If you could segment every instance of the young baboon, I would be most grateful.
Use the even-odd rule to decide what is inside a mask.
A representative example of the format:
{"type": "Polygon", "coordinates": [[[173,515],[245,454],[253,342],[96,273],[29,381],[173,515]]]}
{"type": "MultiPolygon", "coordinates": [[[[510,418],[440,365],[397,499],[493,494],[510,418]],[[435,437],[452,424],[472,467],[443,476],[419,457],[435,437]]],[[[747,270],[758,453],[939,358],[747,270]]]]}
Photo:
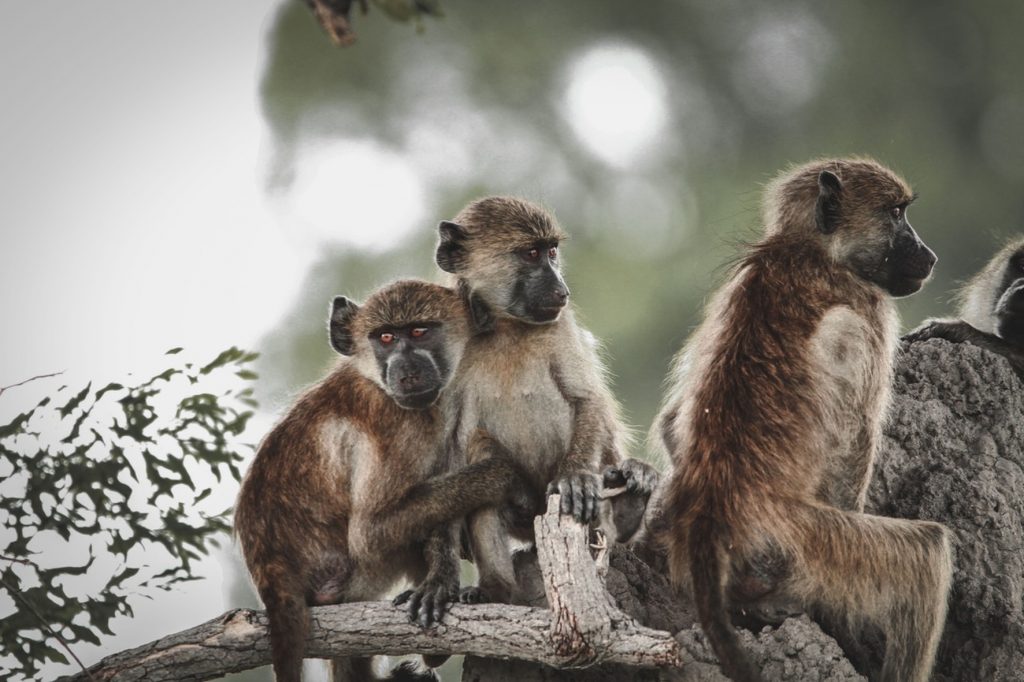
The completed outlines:
{"type": "Polygon", "coordinates": [[[951,567],[949,532],[937,523],[876,517],[861,513],[889,395],[898,320],[893,298],[916,293],[930,274],[936,258],[915,234],[905,216],[914,194],[897,174],[868,159],[814,161],[783,174],[767,188],[765,206],[766,234],[738,261],[730,278],[710,302],[704,320],[676,364],[665,409],[658,421],[675,466],[659,501],[670,573],[677,586],[692,589],[702,627],[726,674],[734,680],[759,680],[760,674],[744,654],[727,615],[727,607],[764,598],[790,600],[838,630],[854,634],[869,626],[880,628],[887,640],[880,680],[906,682],[927,680],[944,622],[951,567]]]}
{"type": "MultiPolygon", "coordinates": [[[[500,503],[513,490],[525,486],[509,459],[475,457],[472,465],[451,473],[443,391],[449,382],[471,335],[470,319],[461,296],[445,287],[418,281],[400,281],[377,291],[360,307],[341,296],[334,300],[329,324],[331,344],[345,359],[324,379],[307,391],[263,441],[242,484],[235,512],[235,528],[250,573],[269,616],[274,671],[279,682],[299,681],[311,606],[377,598],[397,580],[406,577],[420,583],[412,601],[423,625],[439,618],[458,590],[457,538],[451,536],[451,522],[484,505],[500,503]]],[[[372,680],[368,658],[334,662],[334,679],[372,680]]],[[[470,453],[477,447],[477,438],[469,438],[470,453]]]]}
{"type": "MultiPolygon", "coordinates": [[[[552,217],[539,206],[511,197],[488,197],[467,205],[452,222],[442,221],[436,256],[437,264],[452,276],[468,301],[478,327],[489,327],[491,331],[472,338],[453,386],[457,443],[464,445],[475,428],[484,428],[496,443],[516,458],[540,501],[545,493],[561,493],[561,511],[583,522],[593,521],[598,513],[602,465],[618,467],[631,495],[646,497],[657,479],[657,473],[643,462],[622,459],[623,427],[591,335],[576,323],[560,268],[559,245],[564,235],[552,217]]],[[[539,504],[527,512],[490,508],[478,510],[469,519],[470,544],[480,575],[479,586],[462,590],[464,602],[513,600],[515,580],[509,537],[533,541],[532,517],[543,510],[539,504]]]]}
{"type": "Polygon", "coordinates": [[[921,327],[904,337],[909,342],[922,341],[931,338],[941,338],[956,343],[967,342],[1006,357],[1017,374],[1024,380],[1024,238],[1016,238],[1008,243],[958,294],[960,319],[940,319],[926,321],[921,327]]]}

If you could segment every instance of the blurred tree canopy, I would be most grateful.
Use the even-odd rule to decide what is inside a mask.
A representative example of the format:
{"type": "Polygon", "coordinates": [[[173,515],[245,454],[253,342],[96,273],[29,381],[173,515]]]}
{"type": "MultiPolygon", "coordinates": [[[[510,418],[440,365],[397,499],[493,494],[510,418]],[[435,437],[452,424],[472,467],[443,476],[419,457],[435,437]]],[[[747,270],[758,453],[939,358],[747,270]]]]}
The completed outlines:
{"type": "Polygon", "coordinates": [[[204,366],[178,362],[150,379],[129,387],[118,383],[72,390],[65,386],[0,428],[0,528],[0,597],[14,605],[14,613],[0,619],[0,679],[34,679],[47,662],[69,663],[77,642],[100,643],[100,635],[112,635],[111,620],[118,615],[132,616],[130,597],[197,579],[193,565],[231,527],[225,512],[204,513],[203,504],[224,476],[239,480],[239,465],[251,449],[238,441],[256,405],[246,384],[257,376],[248,368],[256,355],[232,347],[204,366]],[[215,395],[207,386],[212,374],[234,373],[229,382],[244,384],[215,395]]]}
{"type": "MultiPolygon", "coordinates": [[[[1024,224],[1024,42],[1019,39],[1024,4],[1004,2],[816,3],[804,0],[750,4],[733,0],[652,0],[641,3],[571,0],[555,3],[443,3],[444,18],[427,22],[423,31],[391,22],[379,11],[355,18],[359,41],[341,51],[332,46],[300,2],[283,2],[270,30],[260,99],[273,139],[268,188],[286,195],[301,167],[303,150],[332,140],[370,139],[408,160],[424,179],[427,218],[405,245],[363,253],[340,247],[325,249],[293,311],[264,342],[262,367],[273,402],[320,374],[331,355],[320,331],[330,294],[360,294],[399,274],[433,277],[432,250],[436,220],[451,217],[466,201],[486,193],[513,193],[540,201],[552,208],[573,238],[564,251],[570,287],[583,320],[606,344],[618,394],[632,422],[645,429],[656,409],[669,360],[698,319],[702,303],[740,242],[757,237],[760,188],[779,168],[824,155],[870,155],[904,173],[922,196],[909,216],[920,234],[941,257],[935,278],[923,292],[901,303],[906,326],[948,311],[951,291],[1024,224]],[[616,162],[575,129],[568,101],[581,57],[603,46],[625,48],[650,60],[661,85],[667,119],[646,153],[616,162]]],[[[338,205],[337,229],[371,231],[375,225],[347,225],[344,205],[338,205]]]]}

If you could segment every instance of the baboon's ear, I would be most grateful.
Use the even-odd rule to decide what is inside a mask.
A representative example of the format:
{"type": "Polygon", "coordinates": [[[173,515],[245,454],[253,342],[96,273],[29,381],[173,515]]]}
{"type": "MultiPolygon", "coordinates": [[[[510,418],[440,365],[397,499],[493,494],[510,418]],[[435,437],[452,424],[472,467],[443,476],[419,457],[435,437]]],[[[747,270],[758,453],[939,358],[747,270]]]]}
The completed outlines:
{"type": "Polygon", "coordinates": [[[822,170],[818,178],[819,193],[816,204],[816,223],[819,230],[825,234],[832,234],[838,228],[840,213],[840,200],[842,192],[842,185],[838,177],[833,173],[827,170],[822,170]]]}
{"type": "Polygon", "coordinates": [[[359,309],[358,305],[343,296],[337,296],[333,299],[329,322],[329,336],[332,347],[340,354],[350,356],[355,353],[355,342],[352,331],[352,322],[356,313],[359,309]]]}
{"type": "Polygon", "coordinates": [[[464,242],[467,237],[465,230],[461,225],[450,221],[440,221],[438,228],[440,238],[435,257],[437,265],[444,271],[455,274],[459,271],[464,264],[466,254],[464,242]]]}

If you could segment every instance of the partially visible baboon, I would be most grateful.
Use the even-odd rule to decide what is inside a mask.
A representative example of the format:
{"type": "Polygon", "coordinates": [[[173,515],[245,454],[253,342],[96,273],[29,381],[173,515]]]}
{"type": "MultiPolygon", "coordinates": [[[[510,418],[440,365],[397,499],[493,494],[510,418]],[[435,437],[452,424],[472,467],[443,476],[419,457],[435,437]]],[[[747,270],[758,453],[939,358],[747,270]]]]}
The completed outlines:
{"type": "Polygon", "coordinates": [[[921,327],[904,337],[909,342],[922,341],[931,338],[941,338],[956,343],[967,342],[1006,357],[1017,374],[1024,379],[1024,238],[1016,238],[1008,243],[958,294],[960,319],[939,319],[926,321],[921,327]]]}
{"type": "MultiPolygon", "coordinates": [[[[576,323],[560,268],[559,245],[564,235],[549,213],[534,204],[511,197],[490,197],[470,203],[454,220],[439,224],[440,239],[436,254],[437,264],[452,276],[468,301],[478,327],[492,330],[472,338],[453,386],[457,443],[464,447],[475,428],[484,428],[493,440],[515,457],[541,501],[545,491],[561,493],[561,511],[585,523],[596,519],[600,500],[602,466],[617,467],[631,494],[646,499],[658,474],[643,462],[622,459],[624,430],[592,335],[576,323]]],[[[515,579],[510,538],[533,541],[532,517],[543,510],[540,503],[533,510],[481,509],[469,518],[470,545],[480,574],[479,586],[463,590],[464,602],[514,600],[515,579]]]]}
{"type": "MultiPolygon", "coordinates": [[[[480,507],[500,503],[514,490],[525,486],[509,459],[474,457],[474,464],[449,474],[454,465],[448,456],[445,391],[471,335],[470,319],[461,295],[438,285],[404,280],[378,290],[360,307],[341,296],[334,300],[330,320],[330,341],[345,358],[327,377],[304,393],[262,443],[241,487],[235,514],[235,528],[250,573],[268,613],[274,671],[279,682],[298,682],[309,625],[309,606],[377,598],[395,582],[404,577],[420,583],[413,600],[424,624],[440,618],[448,601],[458,597],[457,537],[452,537],[451,523],[480,507]]],[[[335,661],[335,679],[372,680],[368,658],[335,661]]],[[[471,454],[479,441],[471,436],[468,443],[471,454]]]]}
{"type": "Polygon", "coordinates": [[[906,183],[893,172],[868,159],[814,161],[779,176],[766,191],[764,238],[749,248],[709,304],[704,321],[676,363],[665,408],[657,423],[675,465],[657,503],[673,582],[694,594],[700,622],[726,674],[734,680],[758,680],[761,676],[741,649],[727,610],[745,600],[788,599],[838,632],[854,636],[866,629],[880,628],[886,639],[883,667],[870,676],[889,682],[919,682],[928,679],[944,621],[952,565],[948,530],[937,523],[885,518],[861,513],[889,395],[898,321],[893,298],[915,293],[929,276],[936,259],[907,223],[906,210],[914,197],[906,183]]]}

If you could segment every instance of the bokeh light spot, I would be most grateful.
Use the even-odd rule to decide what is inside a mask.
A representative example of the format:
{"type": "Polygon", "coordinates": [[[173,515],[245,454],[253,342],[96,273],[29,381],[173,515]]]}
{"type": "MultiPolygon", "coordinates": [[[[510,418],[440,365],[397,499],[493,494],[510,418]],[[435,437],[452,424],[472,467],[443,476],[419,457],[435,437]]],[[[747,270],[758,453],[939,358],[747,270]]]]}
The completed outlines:
{"type": "Polygon", "coordinates": [[[668,118],[665,82],[655,63],[644,51],[631,46],[619,44],[612,45],[604,44],[589,49],[571,62],[564,112],[571,127],[588,151],[613,166],[626,166],[652,151],[655,141],[665,128],[668,118]]]}
{"type": "Polygon", "coordinates": [[[395,246],[415,227],[425,212],[423,181],[409,161],[403,156],[373,142],[361,140],[335,140],[308,145],[302,151],[296,165],[295,179],[287,195],[284,210],[317,240],[330,243],[339,243],[375,251],[386,250],[395,246]]]}

